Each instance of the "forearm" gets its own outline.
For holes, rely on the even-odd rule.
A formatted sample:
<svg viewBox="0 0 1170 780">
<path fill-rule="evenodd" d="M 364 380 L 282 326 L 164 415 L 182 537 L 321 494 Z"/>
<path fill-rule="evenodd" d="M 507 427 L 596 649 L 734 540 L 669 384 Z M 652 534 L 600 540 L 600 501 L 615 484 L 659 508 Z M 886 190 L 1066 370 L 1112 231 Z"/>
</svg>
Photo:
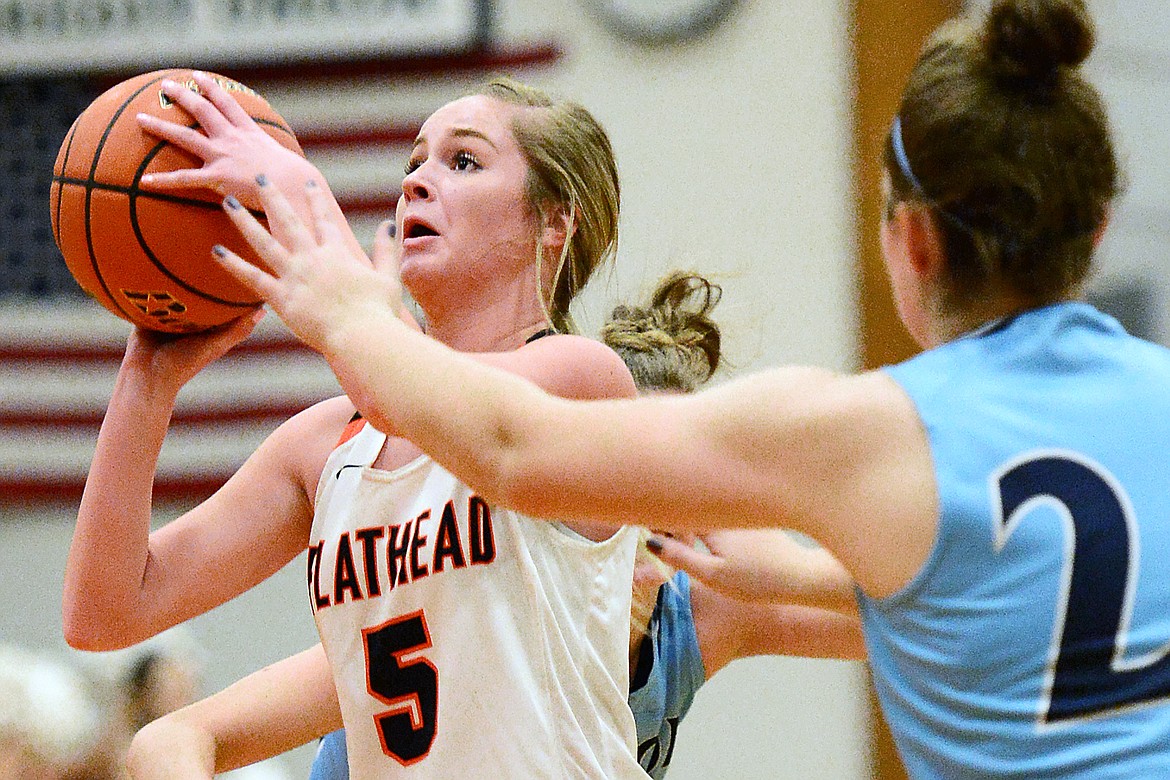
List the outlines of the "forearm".
<svg viewBox="0 0 1170 780">
<path fill-rule="evenodd" d="M 828 610 L 788 605 L 772 605 L 765 608 L 767 612 L 759 617 L 758 621 L 750 624 L 748 641 L 753 655 L 766 654 L 784 655 L 800 657 L 848 660 L 866 660 L 866 651 L 859 618 Z"/>
<path fill-rule="evenodd" d="M 158 778 L 204 778 L 278 755 L 341 727 L 341 718 L 330 668 L 320 645 L 262 669 L 215 694 L 150 723 L 136 735 L 127 760 L 134 780 L 152 780 Z"/>
<path fill-rule="evenodd" d="M 761 591 L 769 594 L 769 600 L 821 608 L 849 615 L 857 615 L 858 610 L 853 579 L 832 554 L 822 548 L 798 550 L 790 569 L 786 570 L 781 567 L 770 567 L 761 578 Z"/>
<path fill-rule="evenodd" d="M 214 736 L 193 723 L 189 723 L 177 716 L 166 716 L 147 725 L 134 738 L 126 758 L 127 769 L 131 780 L 211 780 L 216 772 L 216 748 Z"/>
<path fill-rule="evenodd" d="M 149 555 L 148 546 L 151 521 L 152 485 L 159 455 L 172 412 L 177 389 L 152 379 L 147 372 L 131 367 L 121 369 L 98 439 L 80 506 L 65 571 L 63 601 L 64 629 L 67 640 L 76 647 L 94 650 L 121 647 L 143 638 L 120 633 L 128 616 L 136 615 Z"/>
</svg>

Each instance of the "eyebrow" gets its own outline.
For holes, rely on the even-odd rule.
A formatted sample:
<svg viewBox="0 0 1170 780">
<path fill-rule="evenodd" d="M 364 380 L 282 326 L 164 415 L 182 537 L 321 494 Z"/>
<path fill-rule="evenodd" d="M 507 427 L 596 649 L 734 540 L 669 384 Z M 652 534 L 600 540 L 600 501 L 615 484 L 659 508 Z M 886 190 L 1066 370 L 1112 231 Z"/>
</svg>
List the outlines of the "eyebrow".
<svg viewBox="0 0 1170 780">
<path fill-rule="evenodd" d="M 452 129 L 450 134 L 455 137 L 471 137 L 481 139 L 494 149 L 498 149 L 493 141 L 486 135 L 482 132 L 471 127 L 456 127 Z M 412 148 L 416 148 L 427 141 L 424 135 L 420 134 L 414 141 Z"/>
</svg>

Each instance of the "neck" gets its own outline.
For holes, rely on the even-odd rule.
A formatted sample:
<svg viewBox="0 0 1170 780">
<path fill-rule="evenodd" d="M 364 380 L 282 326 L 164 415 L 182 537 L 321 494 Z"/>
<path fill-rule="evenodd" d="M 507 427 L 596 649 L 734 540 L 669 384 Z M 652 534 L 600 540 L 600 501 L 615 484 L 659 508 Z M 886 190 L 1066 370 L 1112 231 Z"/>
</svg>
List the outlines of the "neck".
<svg viewBox="0 0 1170 780">
<path fill-rule="evenodd" d="M 971 305 L 961 309 L 952 309 L 941 310 L 942 306 L 936 307 L 936 313 L 932 320 L 932 325 L 929 337 L 931 343 L 923 345 L 927 348 L 940 345 L 961 337 L 994 321 L 1006 318 L 1051 302 L 1038 302 L 1013 293 L 992 293 L 981 297 Z"/>
<path fill-rule="evenodd" d="M 532 288 L 524 284 L 501 289 L 497 287 L 473 299 L 465 296 L 458 299 L 440 296 L 438 300 L 418 301 L 424 312 L 427 335 L 454 349 L 464 352 L 500 352 L 518 349 L 530 336 L 550 326 Z"/>
<path fill-rule="evenodd" d="M 474 331 L 463 328 L 445 328 L 440 324 L 430 325 L 428 320 L 427 335 L 458 351 L 472 353 L 512 351 L 524 345 L 531 336 L 549 327 L 547 322 L 542 316 L 538 318 L 530 318 L 524 323 L 517 322 L 490 328 L 480 323 Z"/>
</svg>

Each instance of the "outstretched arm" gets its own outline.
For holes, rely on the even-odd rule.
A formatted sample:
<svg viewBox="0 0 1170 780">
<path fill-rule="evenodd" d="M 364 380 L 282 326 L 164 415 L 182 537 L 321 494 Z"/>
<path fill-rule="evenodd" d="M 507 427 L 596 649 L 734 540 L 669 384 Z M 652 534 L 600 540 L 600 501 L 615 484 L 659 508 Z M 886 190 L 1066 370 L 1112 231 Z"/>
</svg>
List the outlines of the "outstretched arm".
<svg viewBox="0 0 1170 780">
<path fill-rule="evenodd" d="M 489 498 L 535 516 L 636 524 L 649 518 L 667 527 L 702 530 L 712 527 L 790 527 L 812 536 L 833 551 L 867 593 L 888 595 L 909 580 L 930 551 L 937 516 L 932 467 L 925 439 L 912 403 L 891 379 L 879 373 L 850 377 L 812 368 L 777 369 L 683 397 L 579 403 L 553 398 L 528 382 L 482 365 L 404 327 L 392 313 L 400 294 L 392 267 L 379 272 L 348 250 L 316 187 L 308 190 L 316 221 L 306 226 L 274 186 L 260 188 L 269 221 L 284 239 L 278 241 L 244 209 L 228 207 L 228 213 L 271 270 L 261 269 L 221 249 L 223 264 L 273 306 L 297 335 L 325 355 L 350 398 L 379 428 L 395 429 Z"/>
<path fill-rule="evenodd" d="M 323 648 L 319 645 L 253 673 L 222 691 L 165 716 L 145 726 L 133 739 L 127 762 L 133 780 L 194 780 L 244 766 L 282 753 L 341 727 L 341 716 L 332 677 Z"/>
</svg>

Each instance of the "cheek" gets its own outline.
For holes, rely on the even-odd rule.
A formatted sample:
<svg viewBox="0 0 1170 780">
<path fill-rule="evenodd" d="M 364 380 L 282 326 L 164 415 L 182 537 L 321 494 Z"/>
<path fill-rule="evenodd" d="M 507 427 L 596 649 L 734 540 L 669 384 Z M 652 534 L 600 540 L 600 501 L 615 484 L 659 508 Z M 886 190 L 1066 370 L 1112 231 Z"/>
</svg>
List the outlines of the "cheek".
<svg viewBox="0 0 1170 780">
<path fill-rule="evenodd" d="M 527 256 L 532 254 L 538 232 L 534 219 L 530 217 L 526 202 L 514 198 L 500 197 L 490 199 L 475 210 L 473 216 L 460 226 L 460 234 L 468 240 L 491 246 L 506 247 L 512 252 L 521 253 Z"/>
</svg>

